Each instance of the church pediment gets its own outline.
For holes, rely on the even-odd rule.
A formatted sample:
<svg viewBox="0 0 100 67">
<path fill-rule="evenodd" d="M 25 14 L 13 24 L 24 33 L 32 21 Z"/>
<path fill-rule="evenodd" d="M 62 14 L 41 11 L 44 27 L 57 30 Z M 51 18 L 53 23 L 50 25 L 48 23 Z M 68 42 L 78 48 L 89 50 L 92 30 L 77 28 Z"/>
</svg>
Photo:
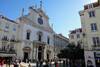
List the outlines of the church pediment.
<svg viewBox="0 0 100 67">
<path fill-rule="evenodd" d="M 48 19 L 50 18 L 45 14 L 45 12 L 43 10 L 39 9 L 38 8 L 38 13 Z"/>
<path fill-rule="evenodd" d="M 30 7 L 29 9 L 29 13 L 28 14 L 21 17 L 20 20 L 22 22 L 26 24 L 30 25 L 34 27 L 36 27 L 43 30 L 50 32 L 53 32 L 53 30 L 50 26 L 49 23 L 49 19 L 45 12 L 41 9 L 40 8 L 36 9 L 34 7 Z"/>
<path fill-rule="evenodd" d="M 45 31 L 53 33 L 53 29 L 49 26 L 44 26 L 37 24 L 33 21 L 30 19 L 26 17 L 21 17 L 20 20 L 21 23 L 24 23 L 32 26 L 40 29 Z"/>
</svg>

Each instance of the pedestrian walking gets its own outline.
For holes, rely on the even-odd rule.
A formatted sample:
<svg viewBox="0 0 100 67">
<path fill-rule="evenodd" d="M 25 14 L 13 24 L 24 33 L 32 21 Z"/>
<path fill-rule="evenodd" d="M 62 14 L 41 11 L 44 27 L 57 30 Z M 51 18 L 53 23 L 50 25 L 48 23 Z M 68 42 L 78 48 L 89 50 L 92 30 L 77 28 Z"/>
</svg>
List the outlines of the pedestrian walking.
<svg viewBox="0 0 100 67">
<path fill-rule="evenodd" d="M 36 63 L 36 67 L 40 67 L 38 65 L 38 60 Z"/>
<path fill-rule="evenodd" d="M 66 63 L 67 62 L 63 61 L 63 67 L 66 67 Z"/>
<path fill-rule="evenodd" d="M 4 59 L 2 57 L 0 60 L 0 66 L 3 67 L 4 63 Z"/>
<path fill-rule="evenodd" d="M 50 59 L 49 63 L 49 67 L 52 67 L 52 64 Z"/>
<path fill-rule="evenodd" d="M 5 61 L 6 60 L 2 59 L 2 67 L 3 67 Z"/>
<path fill-rule="evenodd" d="M 31 67 L 30 62 L 28 66 L 29 67 Z"/>
<path fill-rule="evenodd" d="M 43 61 L 40 61 L 40 67 L 43 67 Z"/>
<path fill-rule="evenodd" d="M 47 60 L 46 63 L 44 66 L 45 67 L 49 67 Z"/>
<path fill-rule="evenodd" d="M 55 63 L 55 67 L 58 67 L 58 63 L 56 61 Z"/>
<path fill-rule="evenodd" d="M 14 67 L 18 67 L 17 61 L 14 62 Z"/>
<path fill-rule="evenodd" d="M 21 59 L 19 59 L 19 65 L 21 63 Z"/>
<path fill-rule="evenodd" d="M 0 66 L 2 67 L 2 60 L 0 58 Z"/>
</svg>

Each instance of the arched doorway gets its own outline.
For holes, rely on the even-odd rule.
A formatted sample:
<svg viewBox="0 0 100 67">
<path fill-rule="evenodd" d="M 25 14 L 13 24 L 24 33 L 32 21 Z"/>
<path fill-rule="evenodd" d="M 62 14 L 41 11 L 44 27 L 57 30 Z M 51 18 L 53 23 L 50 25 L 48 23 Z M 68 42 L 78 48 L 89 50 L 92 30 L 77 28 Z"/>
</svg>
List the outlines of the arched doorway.
<svg viewBox="0 0 100 67">
<path fill-rule="evenodd" d="M 25 62 L 29 60 L 29 56 L 31 49 L 30 47 L 24 47 L 23 50 L 23 61 Z"/>
<path fill-rule="evenodd" d="M 43 55 L 42 50 L 43 50 L 41 45 L 40 47 L 39 45 L 38 50 L 38 60 L 41 61 L 42 59 L 42 53 Z"/>
<path fill-rule="evenodd" d="M 50 56 L 51 52 L 50 50 L 47 50 L 46 55 L 47 53 L 47 60 L 49 61 L 50 60 Z"/>
<path fill-rule="evenodd" d="M 28 58 L 29 56 L 28 52 L 24 52 L 24 60 L 22 61 L 26 62 L 26 60 L 30 59 Z"/>
</svg>

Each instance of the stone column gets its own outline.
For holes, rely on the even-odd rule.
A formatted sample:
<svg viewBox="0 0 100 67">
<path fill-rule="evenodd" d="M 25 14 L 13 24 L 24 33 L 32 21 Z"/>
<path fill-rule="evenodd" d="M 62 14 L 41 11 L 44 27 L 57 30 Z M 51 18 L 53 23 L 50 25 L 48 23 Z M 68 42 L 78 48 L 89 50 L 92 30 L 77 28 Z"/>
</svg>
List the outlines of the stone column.
<svg viewBox="0 0 100 67">
<path fill-rule="evenodd" d="M 34 46 L 35 44 L 33 42 L 32 46 L 33 50 L 32 48 L 32 62 L 34 58 Z"/>
<path fill-rule="evenodd" d="M 38 47 L 36 47 L 36 48 L 35 52 L 36 50 L 35 54 L 35 58 L 38 62 Z"/>
<path fill-rule="evenodd" d="M 44 55 L 45 57 L 44 53 L 45 55 L 44 49 L 45 51 L 45 46 L 43 46 L 42 49 L 42 60 L 44 60 Z"/>
</svg>

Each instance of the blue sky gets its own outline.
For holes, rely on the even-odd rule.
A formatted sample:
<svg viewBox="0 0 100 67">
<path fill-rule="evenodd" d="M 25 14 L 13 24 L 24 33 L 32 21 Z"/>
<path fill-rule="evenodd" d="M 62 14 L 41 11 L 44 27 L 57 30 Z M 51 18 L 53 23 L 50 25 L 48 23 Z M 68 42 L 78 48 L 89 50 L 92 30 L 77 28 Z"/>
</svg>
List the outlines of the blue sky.
<svg viewBox="0 0 100 67">
<path fill-rule="evenodd" d="M 97 0 L 43 0 L 43 6 L 44 10 L 49 17 L 51 19 L 49 20 L 50 24 L 53 24 L 53 29 L 54 29 L 56 33 L 62 33 L 63 35 L 68 37 L 68 35 L 69 31 L 74 29 L 79 28 L 81 27 L 80 18 L 78 12 L 83 9 L 83 5 L 85 4 L 89 4 L 88 3 L 96 1 Z M 28 7 L 33 5 L 36 4 L 39 6 L 39 1 L 41 0 L 0 0 L 0 14 L 4 15 L 11 19 L 15 19 L 20 16 L 21 10 L 23 8 L 25 9 L 25 13 L 23 14 L 27 14 L 28 12 Z"/>
</svg>

